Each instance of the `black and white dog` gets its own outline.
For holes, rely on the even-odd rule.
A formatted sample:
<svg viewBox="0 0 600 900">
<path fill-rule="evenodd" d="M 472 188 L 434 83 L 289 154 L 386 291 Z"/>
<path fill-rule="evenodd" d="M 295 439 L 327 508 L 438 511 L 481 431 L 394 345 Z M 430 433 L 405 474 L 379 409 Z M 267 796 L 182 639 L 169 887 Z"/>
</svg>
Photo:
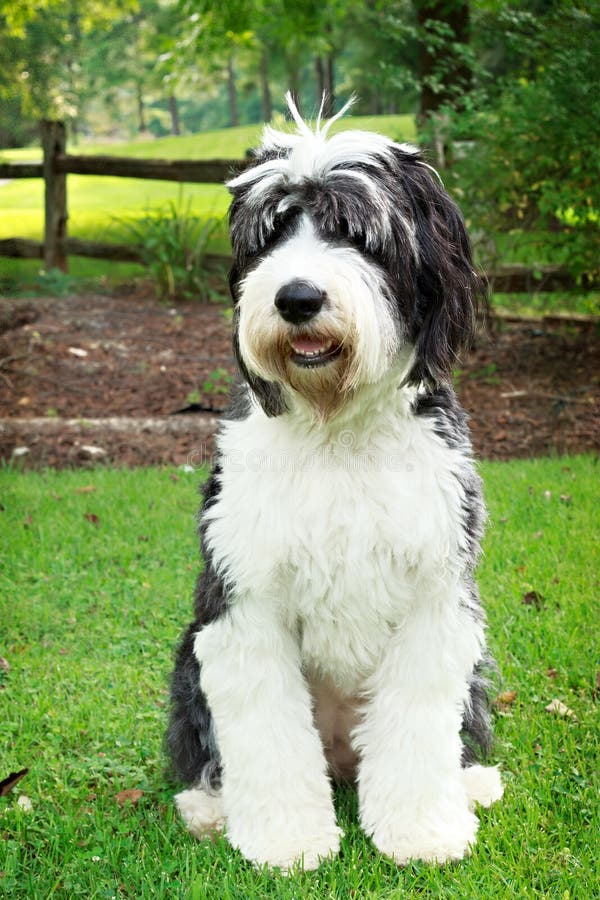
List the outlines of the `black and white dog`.
<svg viewBox="0 0 600 900">
<path fill-rule="evenodd" d="M 172 687 L 173 708 L 168 740 L 177 773 L 190 787 L 177 795 L 177 805 L 190 831 L 199 837 L 221 828 L 248 859 L 286 869 L 297 863 L 308 869 L 338 851 L 340 839 L 329 778 L 357 781 L 361 825 L 379 850 L 401 864 L 413 859 L 442 862 L 463 857 L 476 836 L 475 801 L 487 806 L 503 794 L 499 772 L 477 764 L 473 747 L 489 748 L 490 730 L 483 669 L 486 662 L 484 620 L 474 576 L 484 517 L 480 481 L 473 462 L 466 421 L 449 381 L 457 352 L 471 337 L 482 292 L 461 214 L 417 149 L 368 132 L 347 131 L 328 138 L 329 124 L 310 129 L 288 100 L 298 130 L 291 135 L 267 128 L 254 166 L 230 181 L 235 353 L 243 377 L 218 434 L 216 462 L 206 488 L 200 531 L 205 564 L 197 585 L 195 616 L 180 645 Z"/>
</svg>

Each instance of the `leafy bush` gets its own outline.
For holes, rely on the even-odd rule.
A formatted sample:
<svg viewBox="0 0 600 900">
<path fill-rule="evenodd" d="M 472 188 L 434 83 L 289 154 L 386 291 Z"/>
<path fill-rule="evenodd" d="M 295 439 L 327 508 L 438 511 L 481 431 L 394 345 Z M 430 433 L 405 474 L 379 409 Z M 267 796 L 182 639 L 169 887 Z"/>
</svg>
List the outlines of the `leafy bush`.
<svg viewBox="0 0 600 900">
<path fill-rule="evenodd" d="M 180 297 L 205 301 L 215 299 L 218 295 L 212 290 L 209 274 L 206 267 L 206 256 L 210 240 L 222 222 L 216 217 L 204 218 L 192 213 L 189 200 L 185 205 L 171 201 L 159 210 L 148 211 L 143 217 L 130 220 L 117 219 L 130 242 L 140 249 L 143 262 L 155 281 L 158 298 L 171 303 Z"/>
<path fill-rule="evenodd" d="M 509 76 L 498 87 L 497 83 L 470 96 L 463 110 L 446 112 L 451 139 L 471 139 L 458 148 L 448 181 L 475 229 L 489 235 L 509 231 L 516 247 L 528 242 L 528 260 L 562 263 L 581 281 L 599 274 L 598 245 L 600 214 L 598 175 L 600 168 L 600 93 L 595 73 L 600 51 L 600 32 L 589 15 L 567 4 L 549 19 L 514 18 L 514 40 L 529 48 L 528 63 L 519 77 Z M 494 250 L 488 248 L 488 261 Z"/>
</svg>

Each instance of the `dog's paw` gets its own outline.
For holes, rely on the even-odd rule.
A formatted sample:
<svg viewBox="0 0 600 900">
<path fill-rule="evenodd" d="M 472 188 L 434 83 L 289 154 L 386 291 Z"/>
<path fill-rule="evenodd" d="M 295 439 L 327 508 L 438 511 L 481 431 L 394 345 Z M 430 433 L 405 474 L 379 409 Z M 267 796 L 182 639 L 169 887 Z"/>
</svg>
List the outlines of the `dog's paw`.
<svg viewBox="0 0 600 900">
<path fill-rule="evenodd" d="M 211 836 L 223 830 L 225 823 L 225 818 L 220 793 L 209 793 L 199 788 L 192 788 L 178 793 L 175 797 L 175 803 L 187 827 L 192 834 L 199 839 Z"/>
<path fill-rule="evenodd" d="M 478 824 L 477 817 L 465 809 L 459 808 L 452 812 L 445 811 L 440 816 L 432 815 L 423 823 L 403 816 L 401 820 L 391 820 L 378 825 L 372 833 L 373 842 L 380 852 L 390 857 L 399 865 L 406 865 L 412 860 L 441 864 L 462 859 L 470 852 L 470 847 L 475 841 Z"/>
<path fill-rule="evenodd" d="M 486 767 L 479 765 L 474 765 L 462 770 L 462 780 L 467 792 L 468 802 L 471 809 L 478 803 L 482 806 L 489 807 L 503 796 L 503 786 L 498 766 Z"/>
<path fill-rule="evenodd" d="M 342 831 L 335 825 L 318 833 L 305 829 L 296 829 L 292 832 L 286 829 L 280 830 L 276 833 L 260 833 L 260 829 L 257 825 L 252 835 L 245 836 L 234 831 L 229 836 L 231 843 L 239 849 L 246 858 L 257 866 L 266 866 L 280 869 L 284 874 L 296 869 L 308 871 L 316 869 L 326 858 L 332 858 L 338 853 Z"/>
</svg>

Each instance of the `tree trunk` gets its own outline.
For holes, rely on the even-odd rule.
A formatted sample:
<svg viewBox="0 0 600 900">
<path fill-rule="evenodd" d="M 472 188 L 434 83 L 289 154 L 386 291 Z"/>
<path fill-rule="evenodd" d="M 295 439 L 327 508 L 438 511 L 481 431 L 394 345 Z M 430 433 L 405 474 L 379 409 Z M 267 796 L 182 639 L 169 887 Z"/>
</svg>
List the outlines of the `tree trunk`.
<svg viewBox="0 0 600 900">
<path fill-rule="evenodd" d="M 335 92 L 334 83 L 334 64 L 333 53 L 329 52 L 325 59 L 324 78 L 324 89 L 326 96 L 323 112 L 325 118 L 331 118 L 334 113 Z"/>
<path fill-rule="evenodd" d="M 371 93 L 370 102 L 370 111 L 371 115 L 382 115 L 382 106 L 380 93 L 376 89 Z"/>
<path fill-rule="evenodd" d="M 235 128 L 239 123 L 237 105 L 237 94 L 235 80 L 235 73 L 233 63 L 233 55 L 229 55 L 227 63 L 227 72 L 228 92 L 230 116 L 230 126 Z"/>
<path fill-rule="evenodd" d="M 469 90 L 472 78 L 472 73 L 457 45 L 468 45 L 470 36 L 470 17 L 469 0 L 413 0 L 420 29 L 436 40 L 426 41 L 422 34 L 419 46 L 419 77 L 421 85 L 420 114 L 422 120 L 435 113 L 446 103 L 460 104 L 460 94 Z M 436 39 L 437 23 L 450 28 L 454 36 L 451 40 Z"/>
<path fill-rule="evenodd" d="M 168 107 L 171 119 L 171 133 L 176 136 L 181 135 L 180 124 L 178 106 L 176 97 L 171 93 L 168 98 Z"/>
<path fill-rule="evenodd" d="M 142 91 L 142 86 L 140 82 L 136 82 L 137 107 L 138 119 L 138 132 L 142 133 L 146 131 L 145 108 Z"/>
<path fill-rule="evenodd" d="M 266 50 L 263 48 L 261 52 L 259 72 L 260 81 L 262 113 L 263 121 L 267 123 L 271 121 L 272 115 L 272 102 L 268 76 L 268 58 Z"/>
<path fill-rule="evenodd" d="M 323 95 L 325 90 L 325 75 L 322 57 L 318 56 L 314 59 L 316 80 L 317 102 L 320 105 L 323 99 Z"/>
<path fill-rule="evenodd" d="M 323 103 L 323 118 L 331 118 L 333 114 L 334 104 L 334 87 L 333 58 L 332 54 L 328 54 L 324 59 L 320 56 L 315 58 L 315 68 L 317 84 L 317 98 L 319 104 Z"/>
<path fill-rule="evenodd" d="M 300 114 L 302 113 L 301 104 L 300 92 L 301 86 L 301 82 L 300 73 L 301 69 L 296 53 L 287 55 L 286 65 L 287 73 L 288 89 Z"/>
</svg>

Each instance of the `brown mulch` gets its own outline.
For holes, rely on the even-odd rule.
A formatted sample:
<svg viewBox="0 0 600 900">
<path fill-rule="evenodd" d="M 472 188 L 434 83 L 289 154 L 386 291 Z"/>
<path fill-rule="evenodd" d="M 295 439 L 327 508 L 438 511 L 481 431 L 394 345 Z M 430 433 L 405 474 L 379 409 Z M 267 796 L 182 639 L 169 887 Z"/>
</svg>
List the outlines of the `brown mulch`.
<svg viewBox="0 0 600 900">
<path fill-rule="evenodd" d="M 25 467 L 83 465 L 99 460 L 119 465 L 197 462 L 209 456 L 216 415 L 226 406 L 227 373 L 233 372 L 230 344 L 230 324 L 223 306 L 183 302 L 170 309 L 138 289 L 113 295 L 88 295 L 23 301 L 23 314 L 12 300 L 11 321 L 0 335 L 0 460 L 16 459 Z M 493 320 L 490 335 L 482 337 L 459 373 L 458 392 L 470 415 L 476 453 L 483 458 L 505 459 L 549 454 L 598 451 L 600 443 L 600 335 L 597 323 L 586 321 L 566 322 L 555 319 L 518 321 Z"/>
</svg>

